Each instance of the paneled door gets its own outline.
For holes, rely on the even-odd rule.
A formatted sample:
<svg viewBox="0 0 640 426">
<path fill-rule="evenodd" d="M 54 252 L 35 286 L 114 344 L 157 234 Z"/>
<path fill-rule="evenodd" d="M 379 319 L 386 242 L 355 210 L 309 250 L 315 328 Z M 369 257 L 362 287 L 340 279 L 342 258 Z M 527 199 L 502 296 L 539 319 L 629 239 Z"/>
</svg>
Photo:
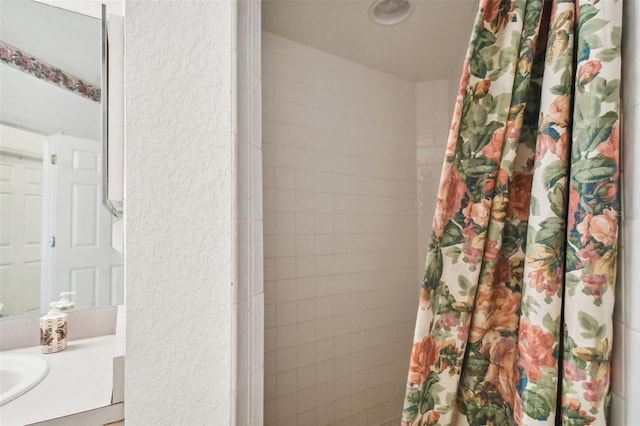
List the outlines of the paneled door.
<svg viewBox="0 0 640 426">
<path fill-rule="evenodd" d="M 0 213 L 2 217 L 0 229 L 0 301 L 4 306 L 1 313 L 6 316 L 40 311 L 41 246 L 41 221 L 43 186 L 43 173 L 42 160 L 31 156 L 7 152 L 0 152 Z"/>
<path fill-rule="evenodd" d="M 51 161 L 52 191 L 52 207 L 50 246 L 54 283 L 52 297 L 55 301 L 60 292 L 75 291 L 76 307 L 86 307 L 103 306 L 123 303 L 124 280 L 123 255 L 112 248 L 111 237 L 113 218 L 102 202 L 102 147 L 100 142 L 62 135 L 55 135 L 47 138 Z"/>
</svg>

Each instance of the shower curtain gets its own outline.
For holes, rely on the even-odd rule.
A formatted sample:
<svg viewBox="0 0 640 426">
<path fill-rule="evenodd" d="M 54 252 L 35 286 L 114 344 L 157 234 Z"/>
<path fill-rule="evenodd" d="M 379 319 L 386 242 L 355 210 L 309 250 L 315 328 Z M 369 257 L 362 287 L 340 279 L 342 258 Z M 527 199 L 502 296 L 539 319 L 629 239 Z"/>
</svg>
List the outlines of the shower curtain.
<svg viewBox="0 0 640 426">
<path fill-rule="evenodd" d="M 606 425 L 608 416 L 612 341 L 612 317 L 616 268 L 619 203 L 619 139 L 622 0 L 481 0 L 468 50 L 448 141 L 425 268 L 401 424 L 406 425 Z"/>
</svg>

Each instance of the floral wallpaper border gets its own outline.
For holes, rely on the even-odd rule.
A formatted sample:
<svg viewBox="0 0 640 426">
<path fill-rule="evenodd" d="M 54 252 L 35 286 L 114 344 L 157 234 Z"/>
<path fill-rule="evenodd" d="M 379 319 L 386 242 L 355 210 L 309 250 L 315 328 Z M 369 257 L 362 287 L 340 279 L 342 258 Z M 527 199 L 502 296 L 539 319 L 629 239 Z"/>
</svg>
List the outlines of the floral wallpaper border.
<svg viewBox="0 0 640 426">
<path fill-rule="evenodd" d="M 8 44 L 0 40 L 0 62 L 31 75 L 42 80 L 49 82 L 76 94 L 96 102 L 101 102 L 101 89 L 73 75 L 63 71 Z"/>
</svg>

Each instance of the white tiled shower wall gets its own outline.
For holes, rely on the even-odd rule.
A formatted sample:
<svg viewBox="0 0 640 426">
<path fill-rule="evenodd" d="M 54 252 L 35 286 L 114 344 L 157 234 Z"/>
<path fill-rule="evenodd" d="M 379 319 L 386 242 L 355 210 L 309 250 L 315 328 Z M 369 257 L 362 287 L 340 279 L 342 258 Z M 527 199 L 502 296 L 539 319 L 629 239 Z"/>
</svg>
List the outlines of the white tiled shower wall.
<svg viewBox="0 0 640 426">
<path fill-rule="evenodd" d="M 458 80 L 451 80 L 444 79 L 438 80 L 416 83 L 416 128 L 417 196 L 417 280 L 421 281 L 424 274 L 424 265 L 426 257 L 427 242 L 432 230 L 432 224 L 435 208 L 435 204 L 449 130 L 458 88 Z"/>
<path fill-rule="evenodd" d="M 265 424 L 292 425 L 334 424 L 339 425 L 374 425 L 400 417 L 418 297 L 416 239 L 415 85 L 268 33 L 263 33 L 263 134 L 265 290 Z"/>
<path fill-rule="evenodd" d="M 613 373 L 612 382 L 613 395 L 612 404 L 612 426 L 630 426 L 639 424 L 638 413 L 638 405 L 640 401 L 640 364 L 638 356 L 640 349 L 640 290 L 637 277 L 640 260 L 640 166 L 640 148 L 637 141 L 640 136 L 640 85 L 637 79 L 637 72 L 640 67 L 640 56 L 638 50 L 640 35 L 636 24 L 640 21 L 640 2 L 636 0 L 624 1 L 623 58 L 623 159 L 624 189 L 623 196 L 624 206 L 622 248 L 614 316 L 614 354 L 612 362 Z"/>
</svg>

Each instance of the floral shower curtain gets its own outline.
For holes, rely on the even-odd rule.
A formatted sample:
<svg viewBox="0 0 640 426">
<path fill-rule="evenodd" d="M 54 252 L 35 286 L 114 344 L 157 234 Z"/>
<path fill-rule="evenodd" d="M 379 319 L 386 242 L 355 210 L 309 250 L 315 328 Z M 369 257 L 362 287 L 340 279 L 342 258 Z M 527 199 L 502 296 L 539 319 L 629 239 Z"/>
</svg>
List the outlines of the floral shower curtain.
<svg viewBox="0 0 640 426">
<path fill-rule="evenodd" d="M 608 417 L 619 204 L 619 137 L 622 0 L 481 0 L 465 63 L 446 152 L 420 300 L 402 421 L 402 425 L 606 425 Z"/>
</svg>

